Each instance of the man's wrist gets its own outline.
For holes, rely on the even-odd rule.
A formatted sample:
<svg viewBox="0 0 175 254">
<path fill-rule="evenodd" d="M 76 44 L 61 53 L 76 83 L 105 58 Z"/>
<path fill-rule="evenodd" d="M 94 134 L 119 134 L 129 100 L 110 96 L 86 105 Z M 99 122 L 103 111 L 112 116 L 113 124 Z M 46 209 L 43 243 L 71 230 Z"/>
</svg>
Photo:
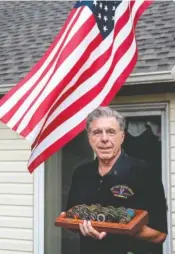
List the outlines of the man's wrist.
<svg viewBox="0 0 175 254">
<path fill-rule="evenodd" d="M 134 237 L 144 240 L 146 240 L 153 243 L 159 244 L 163 243 L 166 238 L 166 234 L 151 228 L 149 226 L 145 225 L 140 229 L 140 230 L 135 233 Z"/>
</svg>

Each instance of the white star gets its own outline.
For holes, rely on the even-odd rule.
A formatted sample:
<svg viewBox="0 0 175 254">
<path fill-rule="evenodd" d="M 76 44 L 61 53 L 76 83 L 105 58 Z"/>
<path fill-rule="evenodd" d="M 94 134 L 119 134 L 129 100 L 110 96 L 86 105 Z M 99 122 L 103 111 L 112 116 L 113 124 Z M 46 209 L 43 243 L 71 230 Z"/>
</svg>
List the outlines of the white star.
<svg viewBox="0 0 175 254">
<path fill-rule="evenodd" d="M 113 10 L 115 11 L 116 7 L 117 6 L 113 6 L 112 9 Z"/>
<path fill-rule="evenodd" d="M 108 10 L 107 4 L 104 8 L 105 11 L 109 11 Z"/>
<path fill-rule="evenodd" d="M 93 3 L 96 7 L 97 3 L 97 0 L 93 0 Z"/>
<path fill-rule="evenodd" d="M 103 5 L 101 2 L 99 5 L 99 6 L 102 10 Z"/>
<path fill-rule="evenodd" d="M 115 18 L 116 17 L 112 16 L 112 20 L 115 20 Z"/>
<path fill-rule="evenodd" d="M 108 30 L 106 26 L 104 26 L 103 29 L 104 33 L 105 32 Z"/>
<path fill-rule="evenodd" d="M 105 22 L 108 20 L 107 16 L 103 16 L 105 17 L 103 18 Z"/>
<path fill-rule="evenodd" d="M 99 13 L 98 16 L 99 19 L 101 19 L 101 13 Z"/>
</svg>

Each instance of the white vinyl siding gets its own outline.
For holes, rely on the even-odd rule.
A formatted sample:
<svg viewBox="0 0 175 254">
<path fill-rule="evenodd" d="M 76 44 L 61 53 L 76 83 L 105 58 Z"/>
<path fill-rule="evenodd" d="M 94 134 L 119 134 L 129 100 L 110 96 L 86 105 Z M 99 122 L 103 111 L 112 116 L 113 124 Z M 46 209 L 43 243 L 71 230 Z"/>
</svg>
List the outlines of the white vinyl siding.
<svg viewBox="0 0 175 254">
<path fill-rule="evenodd" d="M 6 251 L 4 251 L 4 249 L 2 254 L 30 254 L 33 252 L 27 252 L 25 251 L 26 252 L 21 251 L 23 252 L 15 251 L 8 251 L 10 250 Z"/>
<path fill-rule="evenodd" d="M 4 124 L 0 123 L 0 253 L 7 254 L 33 254 L 33 205 L 33 175 L 28 172 L 27 167 L 27 162 L 30 155 L 30 146 L 28 142 L 20 137 L 13 131 L 6 127 Z"/>
<path fill-rule="evenodd" d="M 172 215 L 173 233 L 173 253 L 175 253 L 175 98 L 170 101 L 170 140 L 171 158 L 171 173 L 172 173 L 171 177 L 171 181 L 172 189 L 171 187 L 172 203 Z"/>
</svg>

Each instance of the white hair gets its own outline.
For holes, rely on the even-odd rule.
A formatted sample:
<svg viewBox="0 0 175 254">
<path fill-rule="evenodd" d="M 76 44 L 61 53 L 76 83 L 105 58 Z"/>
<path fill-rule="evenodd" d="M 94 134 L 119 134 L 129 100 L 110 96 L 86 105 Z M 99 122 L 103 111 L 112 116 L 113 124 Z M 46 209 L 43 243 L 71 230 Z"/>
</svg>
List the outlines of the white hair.
<svg viewBox="0 0 175 254">
<path fill-rule="evenodd" d="M 121 131 L 124 131 L 126 126 L 126 122 L 125 117 L 120 114 L 120 113 L 113 109 L 109 107 L 98 107 L 90 113 L 88 115 L 86 121 L 86 127 L 87 131 L 90 131 L 90 125 L 92 121 L 97 119 L 101 117 L 114 117 L 118 123 Z"/>
</svg>

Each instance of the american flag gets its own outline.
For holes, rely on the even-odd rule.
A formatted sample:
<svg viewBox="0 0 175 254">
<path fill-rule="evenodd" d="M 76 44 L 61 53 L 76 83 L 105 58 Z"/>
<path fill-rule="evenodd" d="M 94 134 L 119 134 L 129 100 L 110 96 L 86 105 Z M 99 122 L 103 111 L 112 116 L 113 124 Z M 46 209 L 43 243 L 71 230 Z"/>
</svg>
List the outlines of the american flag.
<svg viewBox="0 0 175 254">
<path fill-rule="evenodd" d="M 150 5 L 151 1 L 140 0 L 130 1 L 95 1 L 79 1 L 75 5 L 62 29 L 39 62 L 35 65 L 25 78 L 21 80 L 18 84 L 1 99 L 0 104 L 0 119 L 12 129 L 31 142 L 32 150 L 28 163 L 28 168 L 31 173 L 32 171 L 72 139 L 85 128 L 85 118 L 92 110 L 101 105 L 104 106 L 109 104 L 124 83 L 136 64 L 137 56 L 137 51 L 135 35 L 135 27 L 138 20 L 145 9 Z"/>
</svg>

